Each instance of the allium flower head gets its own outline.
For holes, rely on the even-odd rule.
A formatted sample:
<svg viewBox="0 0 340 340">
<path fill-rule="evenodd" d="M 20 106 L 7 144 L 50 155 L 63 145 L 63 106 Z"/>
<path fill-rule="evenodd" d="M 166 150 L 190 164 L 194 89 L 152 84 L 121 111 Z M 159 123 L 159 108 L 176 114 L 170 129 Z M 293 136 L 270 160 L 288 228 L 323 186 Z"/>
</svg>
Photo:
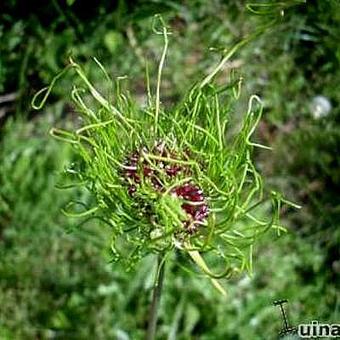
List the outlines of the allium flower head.
<svg viewBox="0 0 340 340">
<path fill-rule="evenodd" d="M 139 151 L 135 151 L 126 158 L 122 171 L 122 175 L 127 185 L 127 190 L 132 197 L 137 196 L 143 180 L 149 184 L 156 194 L 165 194 L 168 189 L 168 185 L 165 181 L 175 184 L 168 193 L 175 199 L 180 199 L 182 202 L 181 206 L 182 210 L 181 215 L 185 216 L 181 223 L 186 232 L 191 233 L 195 232 L 200 224 L 202 224 L 206 221 L 208 214 L 208 205 L 202 190 L 199 186 L 195 184 L 189 179 L 180 184 L 176 185 L 178 179 L 184 179 L 190 175 L 190 170 L 188 166 L 176 162 L 182 159 L 178 159 L 175 151 L 168 150 L 164 142 L 160 141 L 155 143 L 150 153 L 161 158 L 156 158 L 153 163 L 148 161 L 146 154 L 149 154 L 148 150 L 144 147 Z M 152 214 L 152 207 L 141 204 L 138 208 L 141 209 L 141 214 L 149 214 L 151 223 L 156 216 Z M 188 162 L 189 156 L 184 154 L 184 160 Z"/>
<path fill-rule="evenodd" d="M 232 135 L 229 131 L 229 118 L 239 97 L 239 82 L 235 81 L 223 86 L 214 84 L 215 76 L 233 53 L 227 53 L 217 67 L 199 83 L 194 86 L 174 109 L 168 110 L 162 107 L 160 99 L 160 84 L 168 43 L 168 31 L 164 25 L 161 32 L 166 42 L 159 65 L 155 97 L 149 91 L 149 105 L 145 108 L 138 107 L 126 92 L 122 91 L 117 79 L 116 94 L 113 102 L 103 97 L 91 83 L 80 66 L 72 60 L 69 67 L 74 69 L 83 82 L 85 89 L 73 88 L 71 96 L 83 119 L 83 126 L 74 132 L 52 128 L 52 135 L 72 144 L 81 157 L 82 165 L 77 174 L 80 180 L 92 194 L 98 204 L 81 215 L 99 216 L 112 227 L 112 249 L 115 260 L 126 261 L 130 266 L 149 253 L 165 253 L 175 249 L 188 254 L 205 273 L 213 278 L 228 276 L 246 269 L 251 269 L 251 252 L 256 238 L 271 228 L 281 231 L 278 221 L 278 213 L 282 199 L 275 193 L 269 195 L 273 205 L 271 210 L 264 206 L 268 218 L 259 217 L 256 212 L 265 200 L 262 190 L 262 179 L 252 161 L 253 148 L 260 145 L 252 143 L 252 135 L 261 115 L 262 107 L 258 96 L 251 97 L 239 131 Z M 214 273 L 203 258 L 203 253 L 215 255 L 220 273 Z M 44 93 L 41 105 L 34 104 L 37 108 L 41 107 L 50 91 L 51 86 L 36 95 L 34 102 Z"/>
</svg>

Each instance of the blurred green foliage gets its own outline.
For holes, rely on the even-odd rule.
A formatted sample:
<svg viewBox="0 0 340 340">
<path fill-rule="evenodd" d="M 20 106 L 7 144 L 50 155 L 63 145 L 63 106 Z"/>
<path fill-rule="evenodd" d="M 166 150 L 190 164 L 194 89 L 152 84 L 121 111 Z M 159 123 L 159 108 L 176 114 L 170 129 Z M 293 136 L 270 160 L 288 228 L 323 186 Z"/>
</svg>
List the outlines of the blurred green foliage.
<svg viewBox="0 0 340 340">
<path fill-rule="evenodd" d="M 155 62 L 150 64 L 150 73 L 154 74 L 162 41 L 151 32 L 151 17 L 157 12 L 162 12 L 172 29 L 169 58 L 166 65 L 162 92 L 167 94 L 162 103 L 172 105 L 189 85 L 220 58 L 219 49 L 223 49 L 264 23 L 265 17 L 247 13 L 244 2 L 215 0 L 116 2 L 102 1 L 90 8 L 81 1 L 53 1 L 35 6 L 12 0 L 0 5 L 0 95 L 15 92 L 18 96 L 13 107 L 4 109 L 1 132 L 0 163 L 0 339 L 89 339 L 143 339 L 153 277 L 154 258 L 147 258 L 134 272 L 126 273 L 120 267 L 109 263 L 108 249 L 110 242 L 106 228 L 95 221 L 82 222 L 64 217 L 59 210 L 73 197 L 88 197 L 85 192 L 57 190 L 58 173 L 74 159 L 72 151 L 49 137 L 46 131 L 57 122 L 77 121 L 72 107 L 62 100 L 70 85 L 64 81 L 58 85 L 52 106 L 40 115 L 27 117 L 31 110 L 29 104 L 32 94 L 46 84 L 65 65 L 69 54 L 84 65 L 85 70 L 94 82 L 101 82 L 101 78 L 89 57 L 96 56 L 108 69 L 111 76 L 128 75 L 140 103 L 144 102 L 144 57 Z M 160 339 L 274 339 L 281 326 L 280 316 L 271 303 L 278 298 L 289 298 L 290 318 L 293 324 L 314 320 L 333 323 L 339 321 L 340 296 L 337 286 L 340 272 L 339 252 L 340 226 L 339 176 L 340 120 L 338 83 L 340 79 L 340 48 L 336 38 L 340 36 L 340 10 L 338 1 L 311 1 L 286 9 L 281 22 L 242 50 L 229 65 L 245 77 L 244 96 L 253 93 L 260 95 L 265 104 L 264 119 L 258 131 L 258 139 L 274 147 L 272 153 L 259 151 L 257 165 L 266 176 L 268 188 L 279 188 L 291 199 L 304 206 L 300 211 L 285 211 L 284 216 L 290 232 L 270 244 L 265 239 L 256 251 L 253 277 L 229 282 L 228 299 L 224 302 L 207 281 L 199 279 L 175 265 L 175 260 L 167 269 L 167 276 L 160 314 Z M 319 119 L 313 114 L 313 98 L 320 95 L 326 97 L 331 105 L 330 113 Z M 243 109 L 241 104 L 234 116 L 241 114 Z M 228 67 L 222 75 L 227 78 L 230 72 Z"/>
</svg>

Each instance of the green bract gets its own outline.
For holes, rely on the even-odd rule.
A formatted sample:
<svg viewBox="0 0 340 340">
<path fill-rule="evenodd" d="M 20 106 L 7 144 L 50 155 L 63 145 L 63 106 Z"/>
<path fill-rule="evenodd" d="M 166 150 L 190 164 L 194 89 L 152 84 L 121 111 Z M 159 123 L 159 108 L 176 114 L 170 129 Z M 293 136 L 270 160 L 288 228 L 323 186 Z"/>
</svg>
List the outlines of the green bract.
<svg viewBox="0 0 340 340">
<path fill-rule="evenodd" d="M 251 270 L 252 247 L 256 239 L 269 229 L 284 230 L 279 224 L 279 212 L 282 199 L 280 195 L 271 192 L 272 211 L 266 220 L 257 216 L 256 211 L 267 199 L 263 197 L 262 180 L 252 161 L 253 148 L 261 145 L 251 142 L 252 135 L 261 117 L 262 107 L 260 99 L 256 96 L 251 97 L 239 132 L 231 139 L 228 133 L 228 119 L 239 96 L 240 81 L 218 87 L 214 82 L 215 76 L 231 56 L 243 42 L 229 51 L 213 71 L 201 82 L 192 87 L 182 101 L 171 111 L 163 109 L 160 100 L 160 82 L 168 45 L 168 32 L 163 24 L 162 31 L 165 41 L 164 49 L 159 66 L 155 96 L 150 92 L 148 80 L 148 102 L 146 107 L 140 107 L 121 89 L 118 78 L 116 82 L 114 100 L 105 98 L 91 83 L 77 63 L 71 60 L 68 68 L 73 68 L 85 85 L 82 89 L 74 87 L 71 94 L 72 99 L 83 120 L 83 126 L 74 132 L 54 128 L 51 132 L 54 137 L 72 144 L 81 157 L 82 163 L 77 169 L 78 180 L 94 195 L 97 205 L 79 215 L 99 216 L 112 227 L 112 249 L 115 260 L 125 261 L 130 266 L 149 253 L 166 253 L 175 249 L 188 254 L 213 281 L 217 278 L 228 277 L 245 269 Z M 185 226 L 189 214 L 182 208 L 184 204 L 195 205 L 174 194 L 174 190 L 188 183 L 204 192 L 204 203 L 208 208 L 208 215 L 197 224 L 194 232 L 188 232 Z M 41 90 L 34 98 L 33 105 L 41 109 L 58 75 L 49 88 Z M 208 252 L 215 254 L 218 273 L 208 267 L 202 255 Z M 132 177 L 126 175 L 131 167 L 129 160 L 136 151 L 138 155 Z M 174 164 L 180 169 L 175 176 L 168 176 L 163 168 Z M 161 143 L 167 152 L 162 154 L 154 147 Z M 35 104 L 40 95 L 44 97 L 39 105 Z M 103 67 L 96 61 L 100 69 L 108 77 Z M 92 97 L 92 101 L 87 100 L 88 95 Z M 128 192 L 133 187 L 134 193 Z M 144 171 L 147 165 L 148 173 Z"/>
</svg>

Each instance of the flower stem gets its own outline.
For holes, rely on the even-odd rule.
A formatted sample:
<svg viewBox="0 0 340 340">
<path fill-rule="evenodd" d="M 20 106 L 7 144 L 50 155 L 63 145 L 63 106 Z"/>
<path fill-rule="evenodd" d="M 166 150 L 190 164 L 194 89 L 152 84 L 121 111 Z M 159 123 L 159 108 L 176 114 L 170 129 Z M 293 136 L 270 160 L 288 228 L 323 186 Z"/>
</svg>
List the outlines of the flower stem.
<svg viewBox="0 0 340 340">
<path fill-rule="evenodd" d="M 153 293 L 152 302 L 150 308 L 149 316 L 148 327 L 146 338 L 146 340 L 154 340 L 156 335 L 157 322 L 158 318 L 158 310 L 161 297 L 162 289 L 164 278 L 164 271 L 165 263 L 163 255 L 158 255 L 157 262 L 157 268 L 155 282 L 153 289 Z"/>
</svg>

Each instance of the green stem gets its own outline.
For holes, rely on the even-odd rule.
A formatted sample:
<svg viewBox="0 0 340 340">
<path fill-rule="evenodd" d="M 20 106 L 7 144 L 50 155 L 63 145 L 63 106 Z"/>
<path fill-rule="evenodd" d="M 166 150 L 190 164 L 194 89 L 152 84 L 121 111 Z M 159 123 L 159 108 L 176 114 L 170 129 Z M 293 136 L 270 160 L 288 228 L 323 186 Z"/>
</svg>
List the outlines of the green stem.
<svg viewBox="0 0 340 340">
<path fill-rule="evenodd" d="M 157 322 L 158 318 L 158 310 L 161 297 L 162 289 L 164 278 L 164 271 L 165 263 L 163 255 L 159 255 L 157 261 L 157 268 L 155 282 L 153 289 L 153 293 L 152 302 L 150 307 L 148 327 L 146 338 L 146 340 L 154 340 L 156 335 Z"/>
</svg>

